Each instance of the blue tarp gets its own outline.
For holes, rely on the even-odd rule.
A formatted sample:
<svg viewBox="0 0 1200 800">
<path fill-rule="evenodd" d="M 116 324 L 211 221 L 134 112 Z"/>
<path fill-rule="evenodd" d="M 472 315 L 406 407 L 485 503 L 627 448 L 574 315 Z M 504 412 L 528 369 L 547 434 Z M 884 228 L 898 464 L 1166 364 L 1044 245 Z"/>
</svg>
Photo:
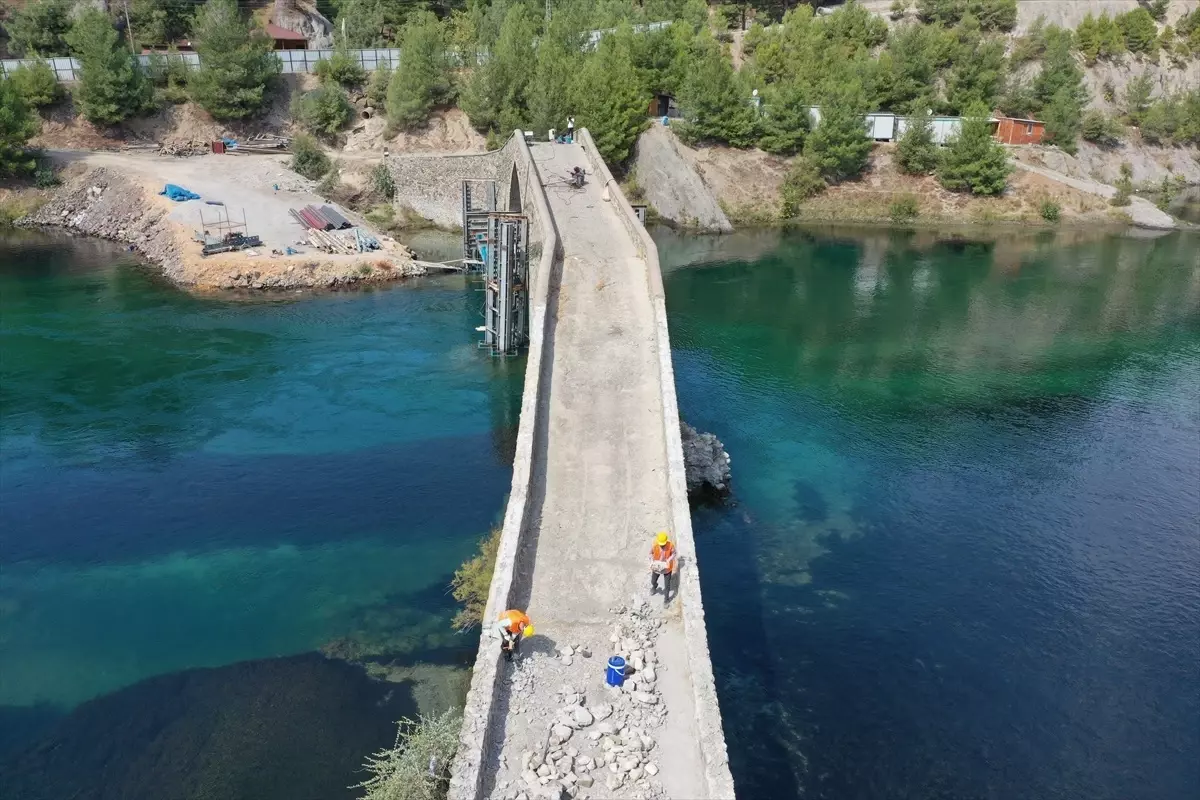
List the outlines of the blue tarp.
<svg viewBox="0 0 1200 800">
<path fill-rule="evenodd" d="M 183 201 L 195 199 L 199 199 L 200 195 L 177 185 L 167 183 L 159 194 L 176 201 Z"/>
</svg>

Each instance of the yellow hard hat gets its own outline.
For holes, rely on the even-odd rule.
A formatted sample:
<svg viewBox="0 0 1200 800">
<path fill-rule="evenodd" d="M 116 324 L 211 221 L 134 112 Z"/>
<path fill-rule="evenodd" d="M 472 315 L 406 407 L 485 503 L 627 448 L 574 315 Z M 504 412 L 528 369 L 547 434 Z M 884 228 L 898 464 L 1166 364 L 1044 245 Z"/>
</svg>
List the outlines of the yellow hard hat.
<svg viewBox="0 0 1200 800">
<path fill-rule="evenodd" d="M 669 537 L 666 531 L 662 531 L 657 534 L 656 539 L 656 543 L 661 546 L 669 542 Z"/>
<path fill-rule="evenodd" d="M 534 627 L 532 624 L 526 626 L 522 631 L 522 636 L 526 638 L 530 637 L 534 635 Z"/>
</svg>

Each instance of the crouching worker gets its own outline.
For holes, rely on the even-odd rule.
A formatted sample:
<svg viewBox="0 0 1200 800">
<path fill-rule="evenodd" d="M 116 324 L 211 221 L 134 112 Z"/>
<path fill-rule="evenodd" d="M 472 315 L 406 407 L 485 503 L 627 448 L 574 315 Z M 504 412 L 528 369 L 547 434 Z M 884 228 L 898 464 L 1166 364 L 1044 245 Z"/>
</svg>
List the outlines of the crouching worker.
<svg viewBox="0 0 1200 800">
<path fill-rule="evenodd" d="M 518 651 L 521 640 L 534 635 L 534 628 L 530 619 L 523 611 L 512 609 L 502 613 L 496 623 L 496 629 L 500 636 L 502 649 L 506 660 L 511 662 L 514 656 Z"/>
<path fill-rule="evenodd" d="M 651 594 L 657 592 L 660 575 L 663 580 L 664 605 L 669 601 L 672 576 L 675 571 L 677 560 L 676 550 L 667 533 L 663 531 L 658 533 L 650 552 Z"/>
</svg>

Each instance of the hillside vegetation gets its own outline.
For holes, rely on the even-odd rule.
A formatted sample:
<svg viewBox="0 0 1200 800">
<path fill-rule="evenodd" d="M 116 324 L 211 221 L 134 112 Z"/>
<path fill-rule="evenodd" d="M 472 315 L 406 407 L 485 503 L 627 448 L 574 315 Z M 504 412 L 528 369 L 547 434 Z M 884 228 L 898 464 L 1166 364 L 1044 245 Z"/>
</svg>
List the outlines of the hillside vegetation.
<svg viewBox="0 0 1200 800">
<path fill-rule="evenodd" d="M 453 0 L 432 10 L 397 0 L 332 0 L 321 9 L 335 21 L 337 53 L 319 70 L 321 85 L 291 103 L 296 124 L 333 143 L 353 117 L 350 96 L 362 96 L 387 119 L 389 135 L 422 129 L 437 109 L 458 105 L 493 143 L 517 127 L 539 133 L 565 128 L 568 116 L 592 130 L 604 158 L 619 169 L 629 160 L 653 95 L 675 96 L 684 117 L 676 129 L 687 142 L 758 148 L 794 159 L 789 187 L 802 195 L 818 192 L 825 183 L 853 180 L 867 167 L 871 146 L 860 125 L 865 111 L 882 110 L 920 117 L 933 113 L 981 119 L 993 111 L 1046 120 L 1048 142 L 1072 153 L 1081 139 L 1116 147 L 1135 126 L 1145 142 L 1172 146 L 1200 144 L 1200 84 L 1172 93 L 1144 72 L 1118 85 L 1088 86 L 1086 70 L 1131 61 L 1164 74 L 1200 65 L 1200 8 L 1177 14 L 1166 0 L 1156 0 L 1120 14 L 1086 14 L 1073 30 L 1035 20 L 1016 36 L 1017 0 L 894 0 L 886 19 L 854 0 L 832 11 L 773 0 L 711 6 L 700 0 L 563 0 L 552 5 L 514 0 Z M 232 0 L 198 4 L 173 0 L 133 0 L 129 28 L 94 8 L 77 11 L 70 0 L 34 0 L 9 14 L 4 24 L 12 50 L 34 57 L 74 54 L 84 62 L 82 83 L 72 89 L 76 108 L 100 126 L 118 124 L 167 104 L 192 101 L 218 121 L 252 118 L 271 103 L 279 72 L 261 28 Z M 1003 152 L 970 123 L 950 148 L 934 148 L 926 127 L 913 124 L 896 163 L 912 174 L 937 174 L 946 188 L 982 194 L 1002 192 L 1009 169 Z M 28 163 L 21 152 L 34 108 L 59 102 L 42 64 L 10 80 L 14 90 L 3 92 L 5 170 L 18 171 Z M 199 70 L 159 59 L 145 75 L 133 65 L 131 28 L 141 44 L 165 44 L 189 36 L 204 59 Z M 366 75 L 349 49 L 394 44 L 403 50 L 398 70 Z M 814 130 L 806 106 L 821 106 L 823 123 Z"/>
</svg>

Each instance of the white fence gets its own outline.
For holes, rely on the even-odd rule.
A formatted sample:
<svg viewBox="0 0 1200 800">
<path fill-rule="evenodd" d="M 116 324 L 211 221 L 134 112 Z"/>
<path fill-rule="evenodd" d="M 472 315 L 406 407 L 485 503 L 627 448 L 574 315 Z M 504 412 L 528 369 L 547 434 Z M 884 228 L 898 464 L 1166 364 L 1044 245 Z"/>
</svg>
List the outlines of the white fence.
<svg viewBox="0 0 1200 800">
<path fill-rule="evenodd" d="M 329 59 L 335 51 L 327 50 L 281 50 L 273 52 L 279 60 L 283 74 L 314 72 L 319 61 Z M 384 67 L 395 68 L 399 66 L 400 49 L 365 49 L 348 51 L 357 58 L 362 67 L 369 72 Z M 74 58 L 61 57 L 45 59 L 46 63 L 53 69 L 59 81 L 70 82 L 79 80 L 80 62 Z M 162 58 L 184 62 L 193 68 L 200 64 L 200 56 L 195 52 L 161 53 Z M 37 62 L 32 59 L 0 60 L 0 74 L 6 74 L 23 65 L 31 65 Z M 137 58 L 144 69 L 150 64 L 151 55 L 141 55 Z"/>
</svg>

